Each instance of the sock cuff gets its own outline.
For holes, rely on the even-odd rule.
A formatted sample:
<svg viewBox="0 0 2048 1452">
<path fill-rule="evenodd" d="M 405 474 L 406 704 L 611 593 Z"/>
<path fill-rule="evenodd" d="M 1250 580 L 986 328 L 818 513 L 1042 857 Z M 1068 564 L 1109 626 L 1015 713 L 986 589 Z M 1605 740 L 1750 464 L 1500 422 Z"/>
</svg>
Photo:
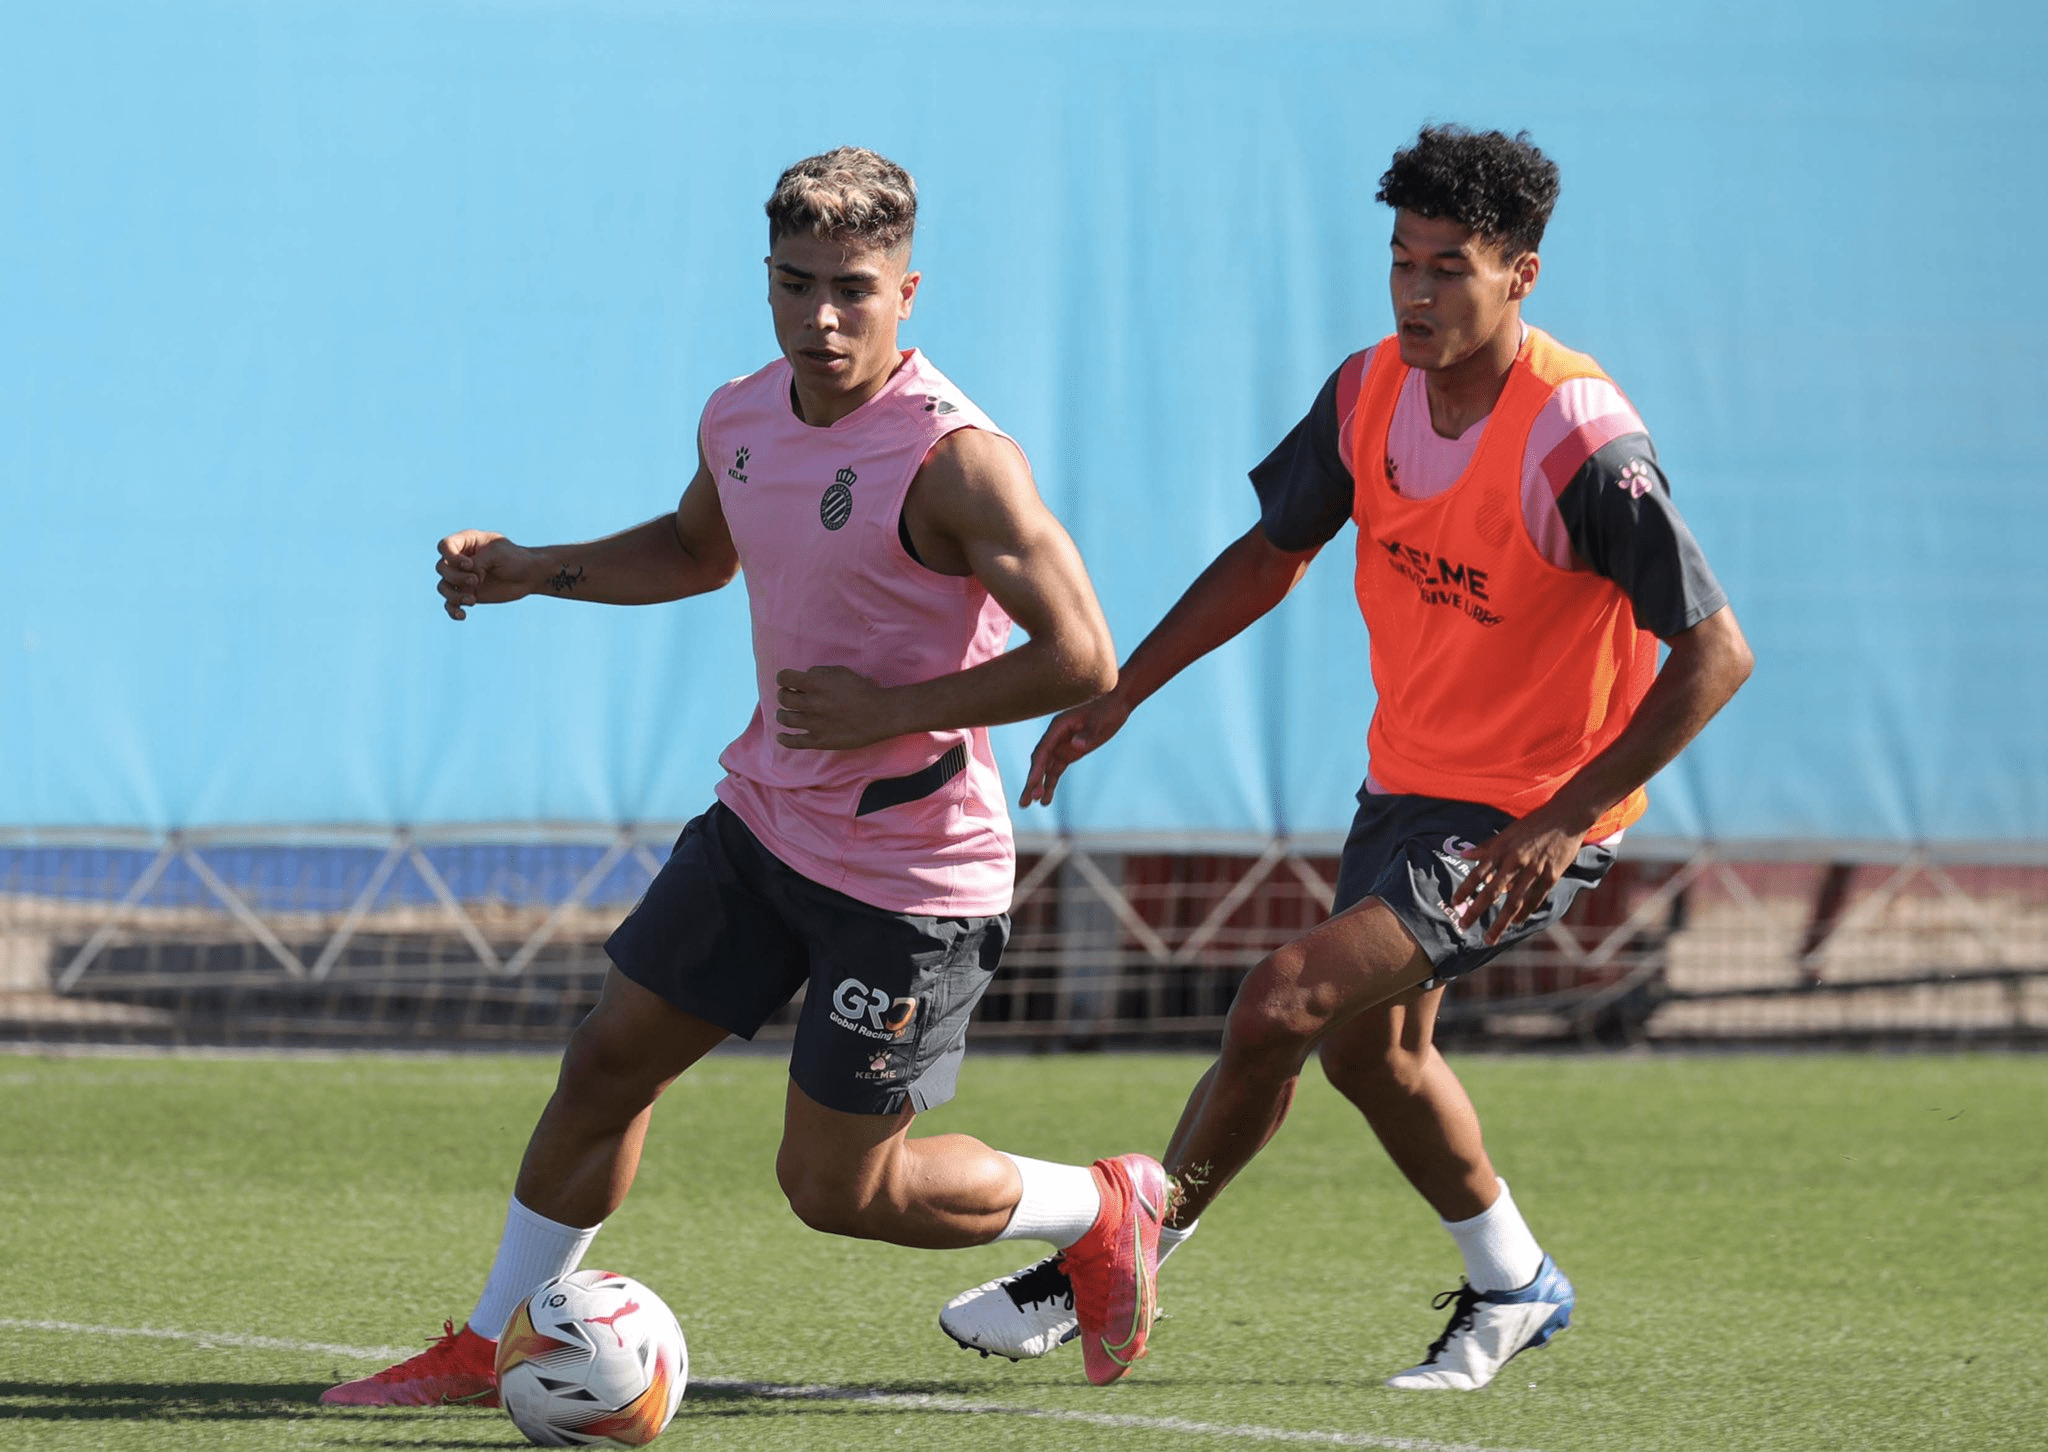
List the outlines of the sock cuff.
<svg viewBox="0 0 2048 1452">
<path fill-rule="evenodd" d="M 1479 1215 L 1460 1222 L 1445 1222 L 1445 1228 L 1456 1243 L 1465 1262 L 1467 1282 L 1477 1292 L 1510 1291 L 1529 1284 L 1540 1271 L 1544 1254 L 1525 1222 L 1504 1181 L 1499 1181 L 1500 1192 L 1494 1203 Z"/>
<path fill-rule="evenodd" d="M 572 1227 L 550 1220 L 520 1203 L 516 1196 L 509 1199 L 503 1231 L 486 1283 L 467 1324 L 479 1335 L 498 1340 L 520 1301 L 543 1283 L 575 1269 L 598 1232 L 598 1227 Z"/>
<path fill-rule="evenodd" d="M 1101 1206 L 1101 1189 L 1091 1168 L 1028 1158 L 997 1150 L 1018 1169 L 1021 1196 L 1009 1222 L 995 1238 L 999 1240 L 1026 1238 L 1045 1240 L 1063 1250 L 1091 1230 Z"/>
<path fill-rule="evenodd" d="M 1505 1205 L 1512 1213 L 1514 1202 L 1506 1181 L 1497 1176 L 1496 1181 L 1499 1192 L 1493 1204 L 1475 1216 L 1460 1221 L 1440 1220 L 1440 1224 L 1448 1231 L 1455 1232 L 1467 1229 L 1479 1229 Z"/>
<path fill-rule="evenodd" d="M 533 1230 L 566 1237 L 588 1234 L 594 1235 L 601 1227 L 603 1222 L 589 1227 L 577 1227 L 554 1221 L 538 1214 L 521 1203 L 515 1195 L 508 1201 L 508 1221 L 516 1222 Z"/>
</svg>

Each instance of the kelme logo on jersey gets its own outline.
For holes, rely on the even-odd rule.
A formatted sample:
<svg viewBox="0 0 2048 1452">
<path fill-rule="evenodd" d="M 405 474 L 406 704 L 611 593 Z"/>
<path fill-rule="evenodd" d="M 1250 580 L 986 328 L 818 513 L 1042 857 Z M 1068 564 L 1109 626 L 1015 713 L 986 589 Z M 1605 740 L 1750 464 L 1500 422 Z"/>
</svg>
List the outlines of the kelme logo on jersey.
<svg viewBox="0 0 2048 1452">
<path fill-rule="evenodd" d="M 852 507 L 852 486 L 857 480 L 857 474 L 850 467 L 837 470 L 834 483 L 826 489 L 821 499 L 820 510 L 821 521 L 827 530 L 835 531 L 843 527 L 850 518 Z"/>
<path fill-rule="evenodd" d="M 924 406 L 924 411 L 938 414 L 942 416 L 958 412 L 957 406 L 947 399 L 935 396 L 928 396 Z"/>
<path fill-rule="evenodd" d="M 1417 586 L 1424 604 L 1457 609 L 1484 627 L 1500 624 L 1506 617 L 1493 609 L 1489 593 L 1489 572 L 1467 563 L 1455 562 L 1439 555 L 1392 540 L 1378 540 L 1391 567 Z"/>
<path fill-rule="evenodd" d="M 749 482 L 745 472 L 750 456 L 750 449 L 746 446 L 741 446 L 736 449 L 733 465 L 726 470 L 727 476 L 741 483 Z"/>
<path fill-rule="evenodd" d="M 847 978 L 833 992 L 831 1021 L 866 1038 L 897 1041 L 907 1038 L 914 1026 L 918 1010 L 918 1001 L 912 997 L 893 998 L 882 990 L 870 988 L 858 979 Z"/>
</svg>

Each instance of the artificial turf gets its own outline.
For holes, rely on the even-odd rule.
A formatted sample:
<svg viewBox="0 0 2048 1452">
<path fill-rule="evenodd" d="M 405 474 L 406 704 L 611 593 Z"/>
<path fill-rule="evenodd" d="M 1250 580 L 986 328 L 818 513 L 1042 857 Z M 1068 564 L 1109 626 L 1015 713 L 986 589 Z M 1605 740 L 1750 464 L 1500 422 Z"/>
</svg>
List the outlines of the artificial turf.
<svg viewBox="0 0 2048 1452">
<path fill-rule="evenodd" d="M 821 1236 L 794 1220 L 773 1182 L 784 1067 L 775 1057 L 718 1053 L 680 1081 L 658 1111 L 639 1185 L 600 1237 L 590 1263 L 636 1275 L 666 1296 L 686 1326 L 697 1383 L 660 1445 L 760 1449 L 1357 1446 L 1493 1449 L 2005 1448 L 2041 1445 L 2048 1414 L 2047 1057 L 1784 1056 L 1467 1058 L 1458 1062 L 1519 1202 L 1580 1291 L 1574 1330 L 1476 1394 L 1390 1392 L 1379 1380 L 1416 1359 L 1442 1323 L 1429 1298 L 1459 1279 L 1451 1245 L 1344 1104 L 1311 1073 L 1287 1127 L 1167 1268 L 1152 1355 L 1115 1388 L 1087 1387 L 1074 1349 L 1021 1366 L 964 1354 L 936 1331 L 935 1310 L 954 1292 L 1036 1255 L 1031 1244 L 923 1253 Z M 0 1447 L 50 1449 L 480 1447 L 525 1445 L 499 1413 L 469 1409 L 376 1411 L 317 1407 L 319 1389 L 382 1364 L 363 1352 L 412 1346 L 468 1310 L 486 1268 L 517 1156 L 554 1075 L 540 1056 L 50 1057 L 0 1055 Z M 970 1056 L 959 1099 L 923 1121 L 1029 1155 L 1070 1160 L 1161 1144 L 1204 1061 L 1181 1055 L 1013 1057 Z"/>
</svg>

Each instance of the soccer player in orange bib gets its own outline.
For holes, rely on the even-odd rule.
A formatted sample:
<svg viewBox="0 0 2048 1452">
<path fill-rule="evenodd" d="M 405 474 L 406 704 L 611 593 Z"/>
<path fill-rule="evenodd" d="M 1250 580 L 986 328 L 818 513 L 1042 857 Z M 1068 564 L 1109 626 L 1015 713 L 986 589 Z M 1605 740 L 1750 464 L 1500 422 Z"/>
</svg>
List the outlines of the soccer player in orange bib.
<svg viewBox="0 0 2048 1452">
<path fill-rule="evenodd" d="M 1346 520 L 1357 524 L 1356 584 L 1378 700 L 1368 733 L 1369 768 L 1343 854 L 1333 916 L 1253 969 L 1230 1010 L 1220 1057 L 1195 1088 L 1163 1160 L 1185 1195 L 1162 1233 L 1162 1259 L 1194 1232 L 1197 1218 L 1280 1127 L 1311 1052 L 1436 1214 L 1464 1257 L 1465 1284 L 1439 1299 L 1453 1314 L 1420 1363 L 1389 1379 L 1396 1389 L 1478 1389 L 1518 1352 L 1543 1344 L 1570 1323 L 1574 1289 L 1531 1232 L 1489 1157 L 1471 1101 L 1431 1040 L 1445 985 L 1557 919 L 1577 893 L 1598 883 L 1646 802 L 1644 783 L 1677 755 L 1748 677 L 1752 657 L 1722 591 L 1675 507 L 1643 421 L 1598 364 L 1524 323 L 1521 310 L 1542 272 L 1538 249 L 1558 191 L 1558 169 L 1525 136 L 1427 127 L 1382 176 L 1378 199 L 1394 209 L 1390 287 L 1397 331 L 1342 363 L 1299 424 L 1252 473 L 1260 521 L 1209 566 L 1132 655 L 1109 694 L 1056 717 L 1035 751 L 1023 800 L 1050 800 L 1063 771 L 1114 736 L 1133 710 L 1175 675 L 1276 606 Z M 1073 1314 L 1056 1260 L 964 1292 L 942 1311 L 941 1326 L 964 1346 L 1014 1358 L 1045 1354 L 1073 1333 Z"/>
</svg>

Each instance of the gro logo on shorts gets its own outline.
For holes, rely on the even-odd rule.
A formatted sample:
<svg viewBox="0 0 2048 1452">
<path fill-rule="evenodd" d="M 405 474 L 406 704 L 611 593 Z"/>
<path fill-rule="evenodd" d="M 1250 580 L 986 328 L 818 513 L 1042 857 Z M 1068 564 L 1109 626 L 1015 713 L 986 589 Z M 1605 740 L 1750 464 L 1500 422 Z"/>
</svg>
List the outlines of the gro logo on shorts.
<svg viewBox="0 0 2048 1452">
<path fill-rule="evenodd" d="M 1462 854 L 1473 849 L 1475 844 L 1454 834 L 1446 837 L 1441 848 L 1434 854 L 1454 876 L 1461 880 L 1469 874 L 1476 864 L 1464 858 Z"/>
<path fill-rule="evenodd" d="M 870 1038 L 896 1040 L 905 1038 L 914 1024 L 919 1004 L 914 997 L 891 998 L 887 993 L 869 987 L 857 979 L 849 978 L 842 981 L 834 991 L 832 1022 Z"/>
</svg>

